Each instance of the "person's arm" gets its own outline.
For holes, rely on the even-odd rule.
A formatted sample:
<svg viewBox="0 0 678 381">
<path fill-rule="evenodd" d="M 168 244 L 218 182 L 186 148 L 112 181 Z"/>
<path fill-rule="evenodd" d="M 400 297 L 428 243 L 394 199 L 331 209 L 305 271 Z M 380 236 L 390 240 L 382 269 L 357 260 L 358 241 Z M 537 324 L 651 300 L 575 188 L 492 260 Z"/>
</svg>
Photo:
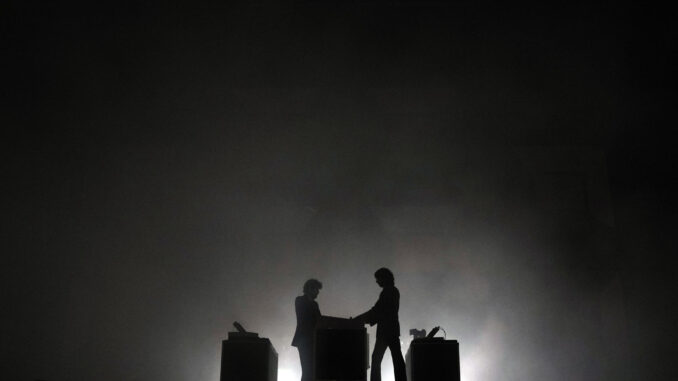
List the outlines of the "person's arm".
<svg viewBox="0 0 678 381">
<path fill-rule="evenodd" d="M 295 312 L 298 320 L 301 320 L 303 315 L 303 307 L 300 299 L 296 297 L 295 302 Z"/>
<path fill-rule="evenodd" d="M 372 326 L 378 322 L 383 314 L 384 307 L 385 305 L 384 294 L 383 291 L 380 295 L 378 300 L 372 308 L 365 313 L 361 314 L 354 318 L 364 323 L 370 324 Z"/>
<path fill-rule="evenodd" d="M 367 324 L 374 325 L 374 322 L 373 322 L 371 310 L 368 311 L 363 313 L 353 318 L 353 319 L 358 321 L 362 324 Z"/>
<path fill-rule="evenodd" d="M 312 311 L 308 311 L 312 313 L 312 323 L 313 328 L 315 328 L 318 323 L 320 319 L 321 315 L 317 302 L 312 302 Z"/>
</svg>

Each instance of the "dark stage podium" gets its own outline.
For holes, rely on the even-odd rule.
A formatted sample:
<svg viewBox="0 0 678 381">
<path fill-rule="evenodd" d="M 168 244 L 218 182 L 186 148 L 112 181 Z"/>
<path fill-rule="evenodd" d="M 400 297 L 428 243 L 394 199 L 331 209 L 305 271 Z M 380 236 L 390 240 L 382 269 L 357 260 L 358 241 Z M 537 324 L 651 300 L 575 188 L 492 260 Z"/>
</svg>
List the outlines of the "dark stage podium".
<svg viewBox="0 0 678 381">
<path fill-rule="evenodd" d="M 314 361 L 315 367 L 314 372 L 316 381 L 332 380 L 353 381 L 366 380 L 368 364 L 369 341 L 367 332 L 364 325 L 349 319 L 323 316 L 319 321 L 315 333 Z"/>
<path fill-rule="evenodd" d="M 445 340 L 442 338 L 419 338 L 412 341 L 406 355 L 406 361 L 408 381 L 460 381 L 459 343 L 455 340 Z"/>
<path fill-rule="evenodd" d="M 229 332 L 229 339 L 222 342 L 221 370 L 220 381 L 277 381 L 278 361 L 278 355 L 268 338 L 259 338 L 257 334 L 247 333 Z"/>
</svg>

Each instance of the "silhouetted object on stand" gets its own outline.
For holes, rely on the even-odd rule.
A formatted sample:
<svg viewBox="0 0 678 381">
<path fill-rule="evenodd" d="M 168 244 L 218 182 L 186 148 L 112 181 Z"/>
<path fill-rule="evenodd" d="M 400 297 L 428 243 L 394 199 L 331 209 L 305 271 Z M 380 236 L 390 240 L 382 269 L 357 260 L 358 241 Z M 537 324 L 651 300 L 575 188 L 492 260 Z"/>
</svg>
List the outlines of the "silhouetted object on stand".
<svg viewBox="0 0 678 381">
<path fill-rule="evenodd" d="M 222 341 L 221 371 L 220 381 L 277 381 L 278 355 L 268 338 L 259 338 L 257 333 L 251 332 L 247 332 L 239 323 L 235 322 L 234 325 L 239 332 L 228 332 L 228 340 Z"/>
<path fill-rule="evenodd" d="M 315 366 L 314 381 L 334 380 L 351 381 L 362 381 L 366 380 L 368 364 L 369 342 L 367 332 L 363 324 L 356 320 L 322 316 L 318 322 L 315 334 L 314 360 Z"/>
<path fill-rule="evenodd" d="M 431 330 L 431 332 L 425 337 L 431 339 L 432 337 L 433 339 L 435 335 L 440 329 L 440 327 L 438 325 Z"/>
<path fill-rule="evenodd" d="M 381 364 L 386 348 L 390 350 L 394 368 L 395 381 L 407 381 L 405 363 L 402 354 L 400 343 L 400 329 L 398 317 L 399 303 L 400 294 L 398 290 L 394 285 L 394 277 L 391 271 L 386 268 L 381 268 L 375 272 L 376 283 L 383 289 L 376 304 L 368 311 L 354 318 L 361 322 L 369 323 L 371 325 L 377 324 L 377 329 L 376 340 L 372 356 L 372 362 L 370 376 L 370 381 L 381 381 Z"/>
<path fill-rule="evenodd" d="M 258 333 L 250 332 L 246 331 L 242 325 L 236 321 L 236 322 L 232 323 L 237 330 L 237 332 L 229 332 L 228 334 L 228 338 L 231 339 L 255 338 L 259 338 Z"/>
<path fill-rule="evenodd" d="M 424 338 L 426 335 L 426 330 L 424 329 L 420 330 L 414 329 L 410 329 L 409 333 L 414 339 L 419 338 Z"/>
<path fill-rule="evenodd" d="M 240 323 L 236 321 L 236 322 L 233 323 L 234 327 L 236 328 L 239 333 L 247 333 L 247 332 L 244 328 Z"/>
<path fill-rule="evenodd" d="M 292 345 L 298 348 L 302 372 L 301 381 L 312 381 L 313 369 L 313 351 L 314 331 L 318 320 L 321 316 L 318 304 L 315 300 L 318 296 L 319 292 L 322 287 L 322 283 L 315 279 L 308 279 L 303 286 L 303 291 L 304 295 L 298 296 L 295 300 L 295 310 L 297 323 Z"/>
<path fill-rule="evenodd" d="M 426 337 L 421 337 L 419 333 L 426 330 L 410 330 L 410 333 L 415 332 L 413 341 L 411 343 L 406 355 L 406 361 L 407 373 L 409 381 L 460 381 L 459 347 L 457 340 L 446 340 L 442 338 L 433 336 L 438 332 L 439 327 L 435 327 Z"/>
</svg>

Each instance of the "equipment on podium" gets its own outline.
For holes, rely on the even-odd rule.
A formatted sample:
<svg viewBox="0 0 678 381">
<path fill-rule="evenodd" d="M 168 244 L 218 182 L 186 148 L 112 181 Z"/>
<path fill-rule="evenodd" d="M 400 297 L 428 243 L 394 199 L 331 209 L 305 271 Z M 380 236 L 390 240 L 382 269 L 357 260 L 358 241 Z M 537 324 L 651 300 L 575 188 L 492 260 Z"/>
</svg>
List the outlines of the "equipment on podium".
<svg viewBox="0 0 678 381">
<path fill-rule="evenodd" d="M 247 332 L 239 323 L 235 322 L 234 325 L 239 332 L 228 332 L 228 340 L 222 341 L 221 371 L 220 381 L 277 381 L 278 359 L 278 355 L 268 338 L 259 338 L 258 334 L 253 332 Z"/>
<path fill-rule="evenodd" d="M 425 337 L 429 339 L 434 338 L 435 334 L 440 330 L 440 327 L 438 325 L 431 330 L 431 332 Z"/>
<path fill-rule="evenodd" d="M 236 321 L 233 324 L 237 330 L 237 332 L 229 332 L 228 334 L 228 338 L 231 339 L 255 338 L 259 338 L 258 333 L 250 332 L 246 331 L 242 325 Z"/>
<path fill-rule="evenodd" d="M 235 328 L 236 328 L 238 332 L 242 333 L 246 333 L 247 332 L 244 328 L 239 322 L 235 321 L 233 324 Z"/>
<path fill-rule="evenodd" d="M 410 335 L 412 335 L 414 339 L 427 337 L 426 336 L 426 330 L 424 329 L 419 330 L 417 329 L 410 329 L 409 331 Z"/>
<path fill-rule="evenodd" d="M 319 381 L 328 380 L 365 381 L 367 376 L 369 345 L 369 340 L 367 332 L 363 324 L 352 319 L 346 319 L 334 317 L 322 316 L 318 322 L 315 332 L 314 359 L 314 380 Z"/>
</svg>

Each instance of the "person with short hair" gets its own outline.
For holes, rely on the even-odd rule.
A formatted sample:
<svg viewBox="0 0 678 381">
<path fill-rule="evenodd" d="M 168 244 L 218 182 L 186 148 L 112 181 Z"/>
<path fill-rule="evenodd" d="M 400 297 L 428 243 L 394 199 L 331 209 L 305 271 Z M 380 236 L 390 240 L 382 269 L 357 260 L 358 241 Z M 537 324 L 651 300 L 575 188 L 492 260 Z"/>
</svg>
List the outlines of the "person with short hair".
<svg viewBox="0 0 678 381">
<path fill-rule="evenodd" d="M 297 323 L 292 345 L 298 348 L 302 372 L 301 381 L 312 381 L 313 375 L 313 346 L 314 330 L 318 320 L 321 315 L 318 304 L 315 300 L 322 288 L 322 283 L 316 279 L 309 279 L 304 283 L 303 290 L 303 295 L 296 297 L 295 302 L 295 308 Z"/>
<path fill-rule="evenodd" d="M 394 277 L 392 272 L 386 268 L 381 268 L 374 273 L 377 285 L 383 288 L 375 305 L 368 311 L 360 315 L 355 318 L 364 324 L 377 325 L 376 342 L 373 350 L 370 377 L 370 381 L 381 381 L 381 364 L 386 348 L 389 348 L 393 362 L 395 381 L 407 381 L 405 365 L 401 349 L 400 338 L 400 328 L 398 316 L 400 294 L 398 289 L 394 286 Z"/>
</svg>

